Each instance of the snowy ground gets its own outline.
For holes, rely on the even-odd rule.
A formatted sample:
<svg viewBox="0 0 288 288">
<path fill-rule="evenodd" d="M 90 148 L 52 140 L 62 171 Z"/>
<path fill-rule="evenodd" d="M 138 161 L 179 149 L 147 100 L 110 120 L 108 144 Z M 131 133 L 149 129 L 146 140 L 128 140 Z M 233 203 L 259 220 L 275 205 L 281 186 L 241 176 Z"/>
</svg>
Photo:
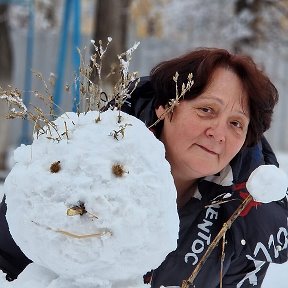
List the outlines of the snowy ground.
<svg viewBox="0 0 288 288">
<path fill-rule="evenodd" d="M 287 288 L 288 278 L 288 263 L 280 265 L 274 264 L 273 263 L 270 267 L 268 271 L 267 276 L 262 286 L 262 288 L 269 288 L 273 287 L 282 288 Z M 279 162 L 280 163 L 280 167 L 288 173 L 288 153 L 277 153 Z M 0 198 L 2 198 L 3 194 L 3 185 L 0 185 Z"/>
</svg>

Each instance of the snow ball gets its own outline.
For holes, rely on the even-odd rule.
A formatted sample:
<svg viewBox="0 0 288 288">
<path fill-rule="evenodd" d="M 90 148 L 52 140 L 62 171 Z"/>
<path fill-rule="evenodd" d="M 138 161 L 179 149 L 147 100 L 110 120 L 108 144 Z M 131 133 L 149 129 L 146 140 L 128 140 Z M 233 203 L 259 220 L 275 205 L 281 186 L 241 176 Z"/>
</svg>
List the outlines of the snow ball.
<svg viewBox="0 0 288 288">
<path fill-rule="evenodd" d="M 241 245 L 244 245 L 242 246 L 246 245 L 246 240 L 244 239 L 241 240 Z"/>
<path fill-rule="evenodd" d="M 267 203 L 280 200 L 284 198 L 287 192 L 288 184 L 288 177 L 286 173 L 282 170 L 278 168 L 274 165 L 261 165 L 252 172 L 246 184 L 247 189 L 252 196 L 254 200 L 258 202 Z"/>
</svg>

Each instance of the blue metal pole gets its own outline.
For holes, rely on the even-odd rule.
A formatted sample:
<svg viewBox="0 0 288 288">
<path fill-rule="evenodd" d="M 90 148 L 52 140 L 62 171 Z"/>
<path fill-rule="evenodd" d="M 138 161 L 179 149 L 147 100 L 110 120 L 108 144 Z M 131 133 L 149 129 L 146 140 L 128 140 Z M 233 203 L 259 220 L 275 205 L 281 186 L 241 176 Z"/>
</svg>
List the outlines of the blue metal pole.
<svg viewBox="0 0 288 288">
<path fill-rule="evenodd" d="M 72 110 L 73 112 L 77 112 L 79 104 L 80 104 L 80 76 L 79 72 L 80 64 L 80 56 L 78 52 L 77 48 L 80 48 L 81 40 L 81 8 L 80 1 L 78 0 L 74 0 L 74 14 L 73 31 L 72 50 L 72 54 L 73 68 L 75 72 L 75 82 L 74 86 L 75 98 L 73 96 L 73 106 Z"/>
<path fill-rule="evenodd" d="M 55 115 L 59 114 L 59 110 L 58 106 L 60 106 L 61 100 L 61 96 L 63 92 L 63 83 L 65 68 L 65 55 L 67 52 L 67 41 L 68 35 L 69 21 L 72 1 L 70 0 L 65 0 L 64 11 L 63 21 L 62 24 L 60 36 L 60 43 L 58 55 L 58 59 L 56 71 L 56 80 L 54 92 L 54 111 Z"/>
<path fill-rule="evenodd" d="M 34 10 L 33 1 L 29 1 L 29 20 L 27 36 L 26 52 L 25 75 L 25 77 L 23 99 L 24 104 L 28 107 L 30 103 L 30 96 L 32 88 L 32 69 L 33 57 L 34 35 Z M 26 144 L 30 144 L 32 140 L 29 136 L 29 122 L 26 120 L 24 120 L 23 123 L 20 140 L 20 143 Z"/>
<path fill-rule="evenodd" d="M 0 4 L 25 4 L 23 5 L 29 4 L 27 3 L 31 0 L 0 0 Z"/>
</svg>

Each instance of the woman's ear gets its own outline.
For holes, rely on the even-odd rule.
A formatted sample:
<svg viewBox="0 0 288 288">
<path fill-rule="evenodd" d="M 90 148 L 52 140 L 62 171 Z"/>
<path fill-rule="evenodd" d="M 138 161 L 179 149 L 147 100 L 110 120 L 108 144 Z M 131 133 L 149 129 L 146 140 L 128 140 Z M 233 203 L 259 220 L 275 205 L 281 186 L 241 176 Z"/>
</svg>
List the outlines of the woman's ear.
<svg viewBox="0 0 288 288">
<path fill-rule="evenodd" d="M 165 117 L 165 109 L 161 104 L 159 107 L 155 109 L 156 114 L 158 119 L 163 120 Z"/>
</svg>

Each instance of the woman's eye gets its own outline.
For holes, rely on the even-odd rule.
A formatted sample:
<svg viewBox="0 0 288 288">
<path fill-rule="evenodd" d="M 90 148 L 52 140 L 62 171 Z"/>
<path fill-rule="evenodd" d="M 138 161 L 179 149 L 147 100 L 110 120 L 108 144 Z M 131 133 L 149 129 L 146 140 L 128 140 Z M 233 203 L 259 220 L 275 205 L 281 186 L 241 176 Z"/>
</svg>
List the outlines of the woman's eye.
<svg viewBox="0 0 288 288">
<path fill-rule="evenodd" d="M 210 113 L 210 115 L 213 111 L 213 109 L 209 107 L 202 107 L 198 109 L 201 109 L 199 110 L 205 113 Z"/>
<path fill-rule="evenodd" d="M 241 122 L 237 121 L 232 121 L 231 124 L 235 127 L 241 129 L 243 128 L 243 126 Z"/>
</svg>

